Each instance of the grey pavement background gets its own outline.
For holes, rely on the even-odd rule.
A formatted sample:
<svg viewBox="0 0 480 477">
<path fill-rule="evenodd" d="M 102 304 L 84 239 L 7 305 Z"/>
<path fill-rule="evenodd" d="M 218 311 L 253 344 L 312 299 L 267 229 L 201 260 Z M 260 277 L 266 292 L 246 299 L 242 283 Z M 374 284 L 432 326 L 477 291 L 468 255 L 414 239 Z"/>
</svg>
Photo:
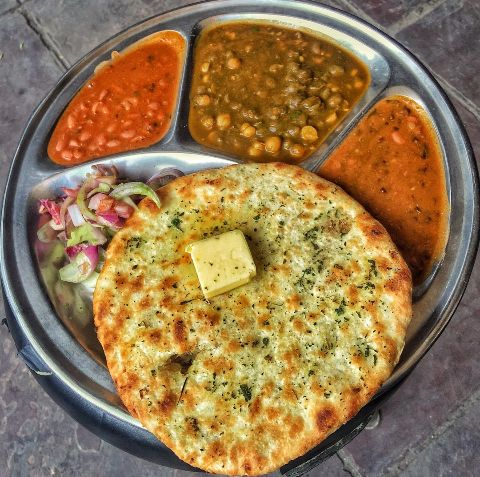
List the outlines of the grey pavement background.
<svg viewBox="0 0 480 477">
<path fill-rule="evenodd" d="M 394 476 L 480 476 L 480 329 L 477 317 L 480 312 L 480 268 L 477 264 L 461 304 L 447 329 L 400 389 L 382 409 L 380 424 L 375 429 L 363 431 L 353 442 L 307 475 L 341 477 Z M 167 0 L 27 0 L 0 0 L 0 188 L 2 192 L 10 162 L 28 116 L 65 70 L 90 49 L 127 26 L 144 18 L 191 2 Z M 146 476 L 163 475 L 187 477 L 190 473 L 163 468 L 136 458 L 111 446 L 84 429 L 60 409 L 38 386 L 19 357 L 6 328 L 0 327 L 0 476 Z M 430 68 L 454 102 L 467 129 L 476 153 L 480 159 L 480 0 L 333 0 L 324 2 L 359 16 L 373 23 L 402 42 Z"/>
</svg>

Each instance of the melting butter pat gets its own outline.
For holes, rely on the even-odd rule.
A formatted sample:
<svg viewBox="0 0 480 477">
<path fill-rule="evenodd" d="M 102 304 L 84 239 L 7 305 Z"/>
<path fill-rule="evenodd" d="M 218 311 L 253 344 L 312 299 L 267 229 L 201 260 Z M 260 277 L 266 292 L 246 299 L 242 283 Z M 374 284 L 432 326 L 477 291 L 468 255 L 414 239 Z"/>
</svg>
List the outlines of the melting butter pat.
<svg viewBox="0 0 480 477">
<path fill-rule="evenodd" d="M 189 244 L 185 250 L 191 255 L 203 293 L 207 299 L 231 290 L 247 283 L 256 275 L 256 268 L 248 244 L 241 230 L 235 230 Z"/>
</svg>

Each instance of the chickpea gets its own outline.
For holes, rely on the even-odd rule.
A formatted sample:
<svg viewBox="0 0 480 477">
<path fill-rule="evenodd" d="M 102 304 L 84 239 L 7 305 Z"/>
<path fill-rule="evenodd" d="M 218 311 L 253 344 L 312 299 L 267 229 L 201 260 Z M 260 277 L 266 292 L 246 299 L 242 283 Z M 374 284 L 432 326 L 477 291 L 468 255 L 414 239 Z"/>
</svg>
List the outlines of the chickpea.
<svg viewBox="0 0 480 477">
<path fill-rule="evenodd" d="M 296 76 L 299 82 L 303 85 L 307 84 L 311 79 L 312 77 L 312 71 L 308 69 L 302 69 L 298 71 L 297 76 Z"/>
<path fill-rule="evenodd" d="M 298 111 L 294 111 L 290 117 L 292 124 L 302 127 L 306 125 L 307 120 L 307 116 L 303 113 L 297 110 Z"/>
<path fill-rule="evenodd" d="M 254 141 L 251 146 L 258 150 L 262 152 L 265 150 L 265 144 L 259 141 Z"/>
<path fill-rule="evenodd" d="M 290 147 L 289 151 L 291 155 L 292 156 L 297 159 L 299 159 L 304 156 L 305 151 L 305 147 L 300 144 L 294 144 Z"/>
<path fill-rule="evenodd" d="M 317 42 L 313 42 L 312 45 L 311 49 L 314 54 L 318 55 L 322 53 L 322 49 L 319 43 Z"/>
<path fill-rule="evenodd" d="M 201 118 L 201 123 L 203 127 L 207 129 L 211 129 L 213 127 L 214 123 L 214 119 L 212 116 L 206 115 Z"/>
<path fill-rule="evenodd" d="M 221 143 L 222 141 L 217 131 L 213 131 L 208 134 L 207 139 L 210 143 Z"/>
<path fill-rule="evenodd" d="M 202 106 L 202 107 L 210 105 L 211 101 L 211 99 L 209 95 L 203 94 L 204 95 L 199 95 L 195 96 L 194 101 L 198 106 Z"/>
<path fill-rule="evenodd" d="M 330 97 L 331 93 L 331 92 L 330 88 L 327 87 L 323 88 L 323 89 L 320 94 L 321 99 L 325 101 Z"/>
<path fill-rule="evenodd" d="M 230 70 L 237 69 L 241 66 L 241 62 L 239 58 L 234 57 L 230 57 L 227 61 L 227 68 L 232 69 Z"/>
<path fill-rule="evenodd" d="M 265 85 L 269 88 L 272 89 L 276 87 L 276 83 L 274 79 L 269 77 L 267 77 L 265 81 Z"/>
<path fill-rule="evenodd" d="M 271 64 L 269 68 L 269 72 L 274 73 L 278 73 L 280 71 L 284 68 L 284 65 L 282 64 Z"/>
<path fill-rule="evenodd" d="M 253 146 L 250 146 L 248 149 L 248 154 L 249 156 L 258 157 L 262 155 L 262 150 L 257 148 Z"/>
<path fill-rule="evenodd" d="M 287 85 L 285 89 L 285 92 L 289 94 L 294 95 L 304 90 L 304 88 L 300 83 L 294 82 L 289 82 L 291 83 Z M 288 82 L 289 80 L 288 74 L 286 78 Z"/>
<path fill-rule="evenodd" d="M 288 61 L 286 66 L 287 70 L 287 72 L 296 74 L 300 71 L 300 65 L 295 61 Z"/>
<path fill-rule="evenodd" d="M 327 102 L 328 106 L 332 108 L 340 106 L 343 100 L 343 96 L 341 94 L 337 93 L 336 93 L 330 97 Z"/>
<path fill-rule="evenodd" d="M 270 136 L 265 139 L 265 148 L 266 152 L 273 154 L 278 152 L 280 150 L 281 146 L 281 138 L 277 136 Z"/>
<path fill-rule="evenodd" d="M 231 117 L 229 113 L 222 113 L 217 116 L 216 121 L 217 126 L 221 129 L 225 129 L 229 127 L 231 123 Z"/>
<path fill-rule="evenodd" d="M 241 114 L 246 120 L 255 121 L 259 119 L 259 117 L 254 110 L 250 109 L 245 109 L 241 111 Z"/>
<path fill-rule="evenodd" d="M 280 130 L 281 126 L 281 124 L 279 121 L 275 120 L 271 120 L 267 125 L 268 131 L 270 131 L 272 133 L 276 133 Z"/>
<path fill-rule="evenodd" d="M 288 139 L 284 139 L 282 146 L 283 150 L 287 151 L 291 148 L 294 143 L 289 139 L 287 138 Z"/>
<path fill-rule="evenodd" d="M 345 73 L 345 69 L 342 67 L 338 65 L 331 65 L 329 68 L 329 70 L 330 74 L 334 77 L 338 77 L 343 75 Z"/>
<path fill-rule="evenodd" d="M 248 123 L 243 123 L 240 127 L 240 134 L 243 136 L 248 138 L 253 137 L 256 133 L 256 128 L 252 126 Z"/>
<path fill-rule="evenodd" d="M 318 114 L 319 111 L 321 107 L 321 104 L 319 98 L 315 96 L 311 96 L 306 99 L 302 101 L 301 105 L 305 110 L 309 112 L 310 115 L 314 114 Z"/>
<path fill-rule="evenodd" d="M 256 135 L 257 137 L 263 139 L 269 135 L 269 129 L 260 125 L 257 126 Z"/>
<path fill-rule="evenodd" d="M 202 76 L 202 82 L 207 83 L 211 82 L 210 81 L 210 75 L 208 74 L 206 74 Z"/>
<path fill-rule="evenodd" d="M 354 83 L 354 87 L 355 89 L 359 89 L 363 87 L 364 85 L 363 81 L 359 80 L 356 80 Z"/>
<path fill-rule="evenodd" d="M 287 97 L 287 105 L 292 109 L 296 109 L 300 104 L 302 100 L 302 97 L 298 95 L 292 95 Z"/>
<path fill-rule="evenodd" d="M 210 67 L 210 63 L 208 62 L 204 62 L 201 66 L 201 71 L 202 73 L 206 73 L 208 72 Z"/>
<path fill-rule="evenodd" d="M 301 132 L 301 136 L 303 140 L 309 142 L 313 142 L 317 140 L 318 138 L 318 134 L 316 129 L 312 126 L 307 125 L 307 126 L 302 127 Z"/>
<path fill-rule="evenodd" d="M 298 136 L 300 133 L 300 129 L 298 126 L 290 125 L 286 131 L 289 136 L 294 137 Z"/>
<path fill-rule="evenodd" d="M 334 123 L 337 119 L 337 115 L 335 111 L 325 118 L 325 123 L 329 124 L 330 125 Z"/>
</svg>

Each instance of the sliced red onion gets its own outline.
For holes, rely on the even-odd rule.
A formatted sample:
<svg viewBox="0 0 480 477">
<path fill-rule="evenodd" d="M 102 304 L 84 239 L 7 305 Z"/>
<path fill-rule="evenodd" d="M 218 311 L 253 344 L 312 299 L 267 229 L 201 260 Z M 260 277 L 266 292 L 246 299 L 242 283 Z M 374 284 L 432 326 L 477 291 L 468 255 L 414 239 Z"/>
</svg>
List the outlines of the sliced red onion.
<svg viewBox="0 0 480 477">
<path fill-rule="evenodd" d="M 67 197 L 76 198 L 79 190 L 79 188 L 73 188 L 75 189 L 65 187 L 61 187 L 62 191 L 64 192 Z"/>
<path fill-rule="evenodd" d="M 78 283 L 88 278 L 95 269 L 98 262 L 98 247 L 94 246 L 85 246 L 82 251 L 77 252 L 70 263 L 59 270 L 60 280 L 73 283 Z"/>
<path fill-rule="evenodd" d="M 58 225 L 62 224 L 60 217 L 60 205 L 54 201 L 49 199 L 40 199 L 39 213 L 43 213 L 48 212 L 51 216 L 54 222 Z"/>
<path fill-rule="evenodd" d="M 67 209 L 71 219 L 74 226 L 79 226 L 85 223 L 85 220 L 77 204 L 73 204 L 67 207 Z"/>
<path fill-rule="evenodd" d="M 119 202 L 118 201 L 114 207 L 115 212 L 117 213 L 119 217 L 124 218 L 129 218 L 133 211 L 133 208 L 129 205 L 122 201 Z"/>
<path fill-rule="evenodd" d="M 161 206 L 158 196 L 152 188 L 141 182 L 129 182 L 117 185 L 109 195 L 114 198 L 119 200 L 134 195 L 142 195 L 149 198 L 160 208 Z"/>
<path fill-rule="evenodd" d="M 79 245 L 69 246 L 65 247 L 65 251 L 70 261 L 72 261 L 72 260 L 79 252 L 84 250 L 85 246 L 84 244 L 77 244 Z"/>
<path fill-rule="evenodd" d="M 96 188 L 91 190 L 86 196 L 88 198 L 92 197 L 95 194 L 99 192 L 106 193 L 110 192 L 110 191 L 112 187 L 111 185 L 104 183 L 100 183 Z"/>
<path fill-rule="evenodd" d="M 93 210 L 97 210 L 98 206 L 102 199 L 107 198 L 107 195 L 103 193 L 99 192 L 92 196 L 88 204 L 88 208 Z"/>
<path fill-rule="evenodd" d="M 60 224 L 58 224 L 52 219 L 47 223 L 49 223 L 52 229 L 58 231 L 64 230 L 64 225 Z"/>
<path fill-rule="evenodd" d="M 86 196 L 88 192 L 98 186 L 98 182 L 93 178 L 89 177 L 83 184 L 80 188 L 76 200 L 76 204 L 78 205 L 81 212 L 83 216 L 86 220 L 90 220 L 96 223 L 97 219 L 95 214 L 90 211 L 86 203 Z"/>
<path fill-rule="evenodd" d="M 98 246 L 91 245 L 85 244 L 77 244 L 77 245 L 66 247 L 65 251 L 71 262 L 75 258 L 78 253 L 82 252 L 86 253 L 93 263 L 95 262 L 95 268 L 98 261 Z"/>
<path fill-rule="evenodd" d="M 48 222 L 44 224 L 37 230 L 37 236 L 39 241 L 43 243 L 49 243 L 54 241 L 57 237 L 57 231 L 52 228 L 50 224 L 50 222 Z"/>
<path fill-rule="evenodd" d="M 123 223 L 119 217 L 116 213 L 106 213 L 104 214 L 98 214 L 98 221 L 102 224 L 116 229 L 122 227 Z"/>
<path fill-rule="evenodd" d="M 90 261 L 92 270 L 96 268 L 98 261 L 99 255 L 98 250 L 98 246 L 93 246 L 89 245 L 87 246 L 86 246 L 83 252 L 85 253 L 89 260 Z"/>
<path fill-rule="evenodd" d="M 118 177 L 118 171 L 116 167 L 112 165 L 97 164 L 92 166 L 92 169 L 98 173 L 98 175 L 103 176 L 114 176 Z"/>
<path fill-rule="evenodd" d="M 101 245 L 105 244 L 108 240 L 104 233 L 103 233 L 101 228 L 97 227 L 96 228 L 94 224 L 92 224 L 92 228 L 93 234 L 97 243 L 100 245 Z"/>
<path fill-rule="evenodd" d="M 128 205 L 133 209 L 131 210 L 137 210 L 138 208 L 138 207 L 132 199 L 128 196 L 122 198 L 122 202 Z"/>
<path fill-rule="evenodd" d="M 70 205 L 75 202 L 75 198 L 71 197 L 72 196 L 67 196 L 64 200 L 61 206 L 60 213 L 60 218 L 61 222 L 64 226 L 66 225 L 66 221 L 65 220 L 67 210 Z"/>
<path fill-rule="evenodd" d="M 114 185 L 117 181 L 117 177 L 115 176 L 99 176 L 95 178 L 97 179 L 99 183 L 109 184 L 110 185 Z"/>
<path fill-rule="evenodd" d="M 154 190 L 162 187 L 173 180 L 177 178 L 186 175 L 178 169 L 174 168 L 165 168 L 160 171 L 150 178 L 146 183 L 148 185 Z"/>
</svg>

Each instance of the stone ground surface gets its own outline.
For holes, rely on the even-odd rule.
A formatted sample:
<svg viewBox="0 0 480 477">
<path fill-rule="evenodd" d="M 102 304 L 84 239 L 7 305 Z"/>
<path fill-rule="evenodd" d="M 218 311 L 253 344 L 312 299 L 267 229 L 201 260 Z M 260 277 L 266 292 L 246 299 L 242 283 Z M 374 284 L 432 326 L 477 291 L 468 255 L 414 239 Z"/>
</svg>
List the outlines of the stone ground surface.
<svg viewBox="0 0 480 477">
<path fill-rule="evenodd" d="M 477 319 L 480 309 L 480 268 L 477 264 L 462 302 L 447 329 L 400 389 L 381 410 L 381 422 L 374 430 L 366 430 L 336 455 L 309 473 L 309 476 L 467 476 L 480 475 L 480 369 L 478 365 L 480 330 Z M 0 187 L 2 191 L 13 153 L 29 114 L 64 71 L 80 57 L 100 42 L 129 25 L 149 16 L 190 2 L 169 0 L 30 0 L 26 1 L 0 0 Z M 95 476 L 168 475 L 186 477 L 191 473 L 171 470 L 142 461 L 102 441 L 79 425 L 56 405 L 37 384 L 19 358 L 6 328 L 1 326 L 0 334 L 0 476 Z M 466 127 L 475 150 L 480 159 L 480 2 L 476 0 L 335 0 L 328 3 L 372 22 L 402 42 L 432 70 L 453 101 Z"/>
</svg>

